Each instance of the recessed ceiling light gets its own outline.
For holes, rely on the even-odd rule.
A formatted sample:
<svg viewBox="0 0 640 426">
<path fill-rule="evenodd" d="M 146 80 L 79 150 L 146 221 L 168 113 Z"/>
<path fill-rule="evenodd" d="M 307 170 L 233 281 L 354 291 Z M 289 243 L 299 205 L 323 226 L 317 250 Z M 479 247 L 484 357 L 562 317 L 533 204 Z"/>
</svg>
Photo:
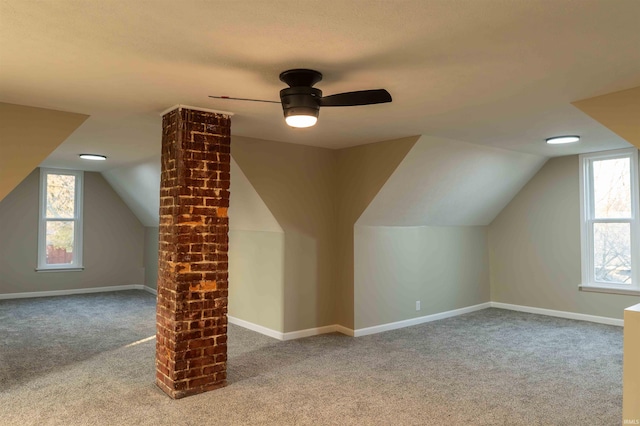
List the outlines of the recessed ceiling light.
<svg viewBox="0 0 640 426">
<path fill-rule="evenodd" d="M 103 161 L 107 159 L 107 157 L 103 155 L 95 154 L 80 154 L 79 157 L 86 160 Z"/>
<path fill-rule="evenodd" d="M 580 140 L 580 136 L 574 135 L 567 135 L 565 136 L 560 136 L 549 138 L 546 139 L 546 143 L 549 144 L 564 144 L 577 142 Z"/>
</svg>

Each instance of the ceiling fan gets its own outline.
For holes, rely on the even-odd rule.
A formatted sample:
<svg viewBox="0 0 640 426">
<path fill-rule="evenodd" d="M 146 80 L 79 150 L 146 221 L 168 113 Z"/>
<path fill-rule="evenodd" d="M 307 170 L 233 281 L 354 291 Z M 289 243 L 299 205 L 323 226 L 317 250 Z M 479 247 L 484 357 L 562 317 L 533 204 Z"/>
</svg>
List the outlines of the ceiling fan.
<svg viewBox="0 0 640 426">
<path fill-rule="evenodd" d="M 291 69 L 281 73 L 279 79 L 290 87 L 280 90 L 280 102 L 275 101 L 228 97 L 229 96 L 209 96 L 210 98 L 271 103 L 281 103 L 286 123 L 292 127 L 303 128 L 315 125 L 319 114 L 320 107 L 356 106 L 392 102 L 391 95 L 383 89 L 366 90 L 342 93 L 322 97 L 322 90 L 312 87 L 322 79 L 322 74 L 318 71 L 307 69 Z"/>
</svg>

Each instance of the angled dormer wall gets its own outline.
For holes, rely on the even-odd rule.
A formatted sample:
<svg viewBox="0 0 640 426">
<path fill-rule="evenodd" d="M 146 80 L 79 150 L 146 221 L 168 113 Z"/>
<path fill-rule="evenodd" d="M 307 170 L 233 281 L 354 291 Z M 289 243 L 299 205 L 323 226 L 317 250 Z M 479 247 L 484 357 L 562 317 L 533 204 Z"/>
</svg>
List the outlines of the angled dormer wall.
<svg viewBox="0 0 640 426">
<path fill-rule="evenodd" d="M 356 330 L 415 318 L 490 302 L 490 286 L 487 226 L 547 160 L 541 157 L 422 135 L 357 221 L 354 228 L 354 289 L 355 295 L 354 310 Z M 420 300 L 420 311 L 415 305 Z"/>
<path fill-rule="evenodd" d="M 626 141 L 640 149 L 640 87 L 633 88 L 574 102 L 572 104 L 583 112 L 588 115 L 626 140 Z"/>
<path fill-rule="evenodd" d="M 102 173 L 104 177 L 125 202 L 145 227 L 158 227 L 159 219 L 159 212 L 160 164 L 160 156 L 125 166 L 111 169 Z"/>
<path fill-rule="evenodd" d="M 284 280 L 283 329 L 276 331 L 290 332 L 334 324 L 335 284 L 335 214 L 334 199 L 337 181 L 334 171 L 335 150 L 233 136 L 232 141 L 232 156 L 266 205 L 284 233 Z M 256 276 L 263 276 L 268 270 L 255 270 Z M 230 211 L 230 224 L 235 219 Z M 234 249 L 232 240 L 229 248 Z M 231 200 L 236 195 L 232 191 Z M 230 288 L 234 285 L 230 280 Z"/>
<path fill-rule="evenodd" d="M 284 232 L 271 212 L 235 160 L 231 158 L 231 192 L 229 214 L 230 221 L 229 242 L 229 283 L 229 316 L 245 321 L 279 332 L 284 332 Z"/>
<path fill-rule="evenodd" d="M 487 238 L 486 226 L 545 160 L 539 157 L 427 136 L 413 137 L 336 150 L 247 138 L 235 136 L 232 143 L 233 164 L 230 215 L 230 316 L 282 333 L 338 324 L 348 328 L 360 329 L 489 301 Z M 158 184 L 159 160 L 150 160 L 102 173 L 144 226 L 144 261 L 147 286 L 155 288 L 157 257 Z M 422 301 L 422 311 L 415 311 L 415 300 Z"/>
<path fill-rule="evenodd" d="M 233 168 L 230 219 L 230 316 L 282 333 L 336 324 L 355 329 L 408 319 L 489 301 L 489 263 L 486 226 L 544 162 L 545 158 L 426 136 L 406 138 L 339 150 L 333 150 L 235 136 L 232 143 Z M 108 174 L 120 192 L 143 186 L 143 165 L 135 165 L 139 170 L 118 170 Z M 156 261 L 157 229 L 147 228 L 147 272 Z M 415 311 L 415 300 L 423 302 L 421 311 Z M 137 197 L 124 193 L 123 200 Z"/>
<path fill-rule="evenodd" d="M 539 156 L 483 146 L 454 140 L 422 135 L 358 220 L 358 225 L 389 226 L 484 226 L 489 224 L 495 217 L 542 166 L 547 159 Z"/>
<path fill-rule="evenodd" d="M 0 201 L 31 173 L 56 148 L 87 119 L 88 115 L 4 103 L 0 103 Z"/>
<path fill-rule="evenodd" d="M 238 165 L 232 157 L 231 164 L 231 195 L 229 213 L 230 220 L 229 245 L 229 278 L 233 283 L 229 290 L 229 315 L 279 332 L 283 331 L 284 280 L 283 275 L 283 233 L 282 229 Z M 160 167 L 160 157 L 154 157 L 143 161 L 103 172 L 104 177 L 145 227 L 144 232 L 144 248 L 145 286 L 155 289 L 157 284 L 158 266 L 158 238 Z"/>
<path fill-rule="evenodd" d="M 355 329 L 354 306 L 356 300 L 354 292 L 354 226 L 356 222 L 415 144 L 420 136 L 413 136 L 405 138 L 358 146 L 337 151 L 336 175 L 340 183 L 336 190 L 336 211 L 337 217 L 336 240 L 336 262 L 335 266 L 337 275 L 335 299 L 336 315 L 336 323 L 351 329 Z"/>
<path fill-rule="evenodd" d="M 144 226 L 144 248 L 143 259 L 145 270 L 144 285 L 152 289 L 156 289 L 158 273 L 158 241 L 160 170 L 160 157 L 158 156 L 143 161 L 112 169 L 102 173 L 103 177 L 126 204 Z"/>
</svg>

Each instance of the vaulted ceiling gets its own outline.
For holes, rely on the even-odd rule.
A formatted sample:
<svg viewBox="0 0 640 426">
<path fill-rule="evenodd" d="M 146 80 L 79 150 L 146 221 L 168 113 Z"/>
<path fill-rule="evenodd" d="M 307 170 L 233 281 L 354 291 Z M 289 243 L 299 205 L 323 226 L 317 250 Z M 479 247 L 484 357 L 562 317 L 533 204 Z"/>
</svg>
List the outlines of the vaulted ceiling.
<svg viewBox="0 0 640 426">
<path fill-rule="evenodd" d="M 178 103 L 234 112 L 232 134 L 331 148 L 339 148 L 411 135 L 427 135 L 546 156 L 553 156 L 628 146 L 617 134 L 574 107 L 570 102 L 640 86 L 640 2 L 635 0 L 542 0 L 518 1 L 502 0 L 312 1 L 240 1 L 162 0 L 126 2 L 117 0 L 91 1 L 60 0 L 52 1 L 0 0 L 0 101 L 90 115 L 89 119 L 43 163 L 50 166 L 106 171 L 142 162 L 159 155 L 160 111 Z M 207 94 L 277 100 L 282 84 L 278 79 L 279 72 L 296 66 L 320 70 L 326 78 L 317 86 L 327 93 L 383 87 L 392 92 L 393 103 L 363 107 L 322 109 L 318 126 L 297 131 L 286 126 L 279 105 L 209 99 Z M 582 143 L 567 147 L 548 147 L 542 140 L 555 134 L 582 134 Z M 79 162 L 77 154 L 88 151 L 106 154 L 110 160 L 101 164 Z"/>
<path fill-rule="evenodd" d="M 357 221 L 358 225 L 383 226 L 477 226 L 488 225 L 545 163 L 546 159 L 541 156 L 482 146 L 441 138 L 421 136 Z"/>
</svg>

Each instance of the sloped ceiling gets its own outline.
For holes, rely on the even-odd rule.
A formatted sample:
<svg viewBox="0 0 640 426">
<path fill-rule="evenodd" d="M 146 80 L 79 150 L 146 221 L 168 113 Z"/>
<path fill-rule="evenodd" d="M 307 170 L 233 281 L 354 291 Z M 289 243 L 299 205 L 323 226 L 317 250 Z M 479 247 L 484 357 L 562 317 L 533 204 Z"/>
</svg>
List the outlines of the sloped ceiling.
<svg viewBox="0 0 640 426">
<path fill-rule="evenodd" d="M 539 169 L 546 161 L 546 157 L 493 148 L 447 139 L 422 136 L 407 155 L 358 220 L 357 225 L 412 226 L 469 226 L 488 225 Z"/>
<path fill-rule="evenodd" d="M 431 0 L 376 1 L 312 0 L 231 1 L 169 0 L 137 1 L 34 1 L 0 0 L 0 101 L 91 114 L 91 118 L 54 153 L 47 165 L 104 171 L 154 156 L 161 136 L 158 112 L 178 103 L 234 112 L 232 135 L 333 148 L 341 148 L 423 134 L 549 156 L 556 156 L 628 146 L 623 139 L 571 106 L 570 102 L 640 85 L 640 0 L 529 0 L 525 1 Z M 317 127 L 301 130 L 286 127 L 279 105 L 209 99 L 207 94 L 276 100 L 284 84 L 277 79 L 280 71 L 301 67 L 318 69 L 325 77 L 317 86 L 326 94 L 381 87 L 391 91 L 393 103 L 349 108 L 323 108 Z M 544 137 L 568 133 L 582 134 L 582 142 L 562 149 L 544 144 Z M 79 162 L 76 153 L 90 149 L 109 155 L 109 161 L 98 165 Z"/>
<path fill-rule="evenodd" d="M 157 227 L 159 223 L 160 185 L 160 157 L 153 157 L 144 161 L 131 165 L 110 170 L 102 173 L 104 177 L 137 217 L 144 226 L 151 227 Z"/>
<path fill-rule="evenodd" d="M 53 151 L 89 117 L 87 115 L 40 108 L 28 107 L 4 103 L 0 103 L 0 201 L 10 192 Z"/>
<path fill-rule="evenodd" d="M 154 157 L 142 162 L 101 173 L 145 227 L 157 227 L 159 223 L 160 158 Z M 282 229 L 274 217 L 238 165 L 232 157 L 231 162 L 231 192 L 229 213 L 231 230 L 282 232 Z"/>
<path fill-rule="evenodd" d="M 623 138 L 628 142 L 640 148 L 640 87 L 636 87 L 631 89 L 620 91 L 571 103 L 576 107 L 596 120 Z"/>
</svg>

